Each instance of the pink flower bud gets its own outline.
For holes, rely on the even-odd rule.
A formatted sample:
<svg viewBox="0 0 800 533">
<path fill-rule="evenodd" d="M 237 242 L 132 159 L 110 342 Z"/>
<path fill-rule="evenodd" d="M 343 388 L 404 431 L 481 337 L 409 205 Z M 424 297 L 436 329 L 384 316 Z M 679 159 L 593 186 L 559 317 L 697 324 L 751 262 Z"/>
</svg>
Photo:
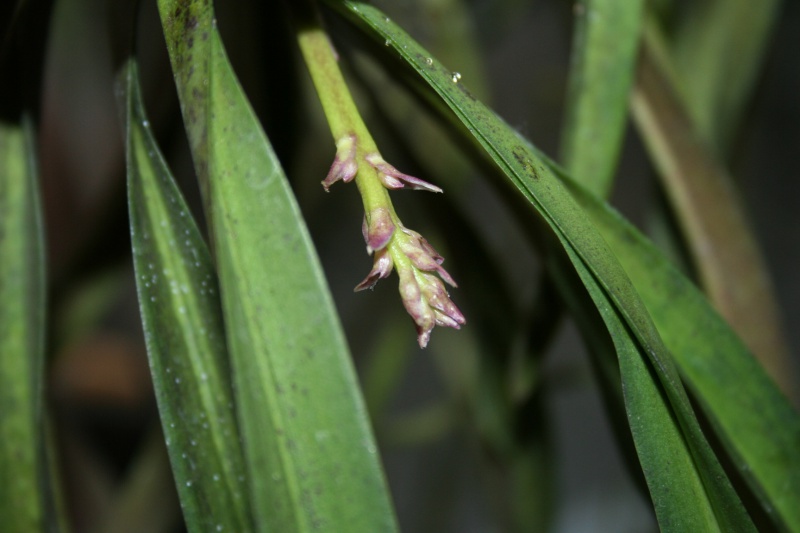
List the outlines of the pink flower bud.
<svg viewBox="0 0 800 533">
<path fill-rule="evenodd" d="M 436 318 L 433 310 L 428 304 L 420 288 L 413 270 L 408 270 L 403 272 L 398 272 L 400 279 L 399 290 L 403 304 L 409 314 L 415 322 L 418 335 L 418 343 L 421 348 L 425 348 L 429 341 L 431 332 L 436 323 Z"/>
<path fill-rule="evenodd" d="M 352 133 L 339 139 L 336 144 L 337 149 L 334 161 L 326 177 L 322 182 L 323 187 L 327 192 L 334 183 L 340 180 L 346 183 L 352 181 L 355 177 L 358 170 L 358 166 L 356 160 L 356 137 Z"/>
<path fill-rule="evenodd" d="M 390 189 L 397 189 L 404 188 L 407 184 L 411 189 L 418 190 L 424 190 L 441 193 L 442 189 L 421 179 L 405 174 L 399 171 L 394 167 L 386 162 L 378 153 L 372 153 L 365 156 L 365 160 L 374 168 L 378 171 L 378 176 L 384 186 Z"/>
<path fill-rule="evenodd" d="M 460 329 L 460 326 L 466 324 L 466 319 L 450 298 L 441 280 L 432 274 L 422 273 L 421 291 L 428 304 L 434 309 L 437 325 Z"/>
<path fill-rule="evenodd" d="M 415 267 L 423 271 L 436 271 L 444 281 L 453 287 L 457 287 L 457 284 L 445 269 L 441 265 L 444 259 L 428 242 L 425 238 L 415 231 L 406 228 L 402 228 L 403 232 L 412 238 L 401 241 L 401 248 L 406 256 L 411 260 Z"/>
<path fill-rule="evenodd" d="M 388 244 L 391 239 L 395 229 L 389 210 L 385 207 L 379 207 L 366 214 L 362 225 L 362 233 L 367 244 L 367 252 L 371 254 L 374 251 L 383 249 Z"/>
<path fill-rule="evenodd" d="M 383 249 L 375 252 L 374 259 L 373 268 L 365 279 L 354 288 L 354 293 L 368 288 L 372 289 L 379 280 L 387 278 L 393 270 L 393 263 L 388 248 Z"/>
</svg>

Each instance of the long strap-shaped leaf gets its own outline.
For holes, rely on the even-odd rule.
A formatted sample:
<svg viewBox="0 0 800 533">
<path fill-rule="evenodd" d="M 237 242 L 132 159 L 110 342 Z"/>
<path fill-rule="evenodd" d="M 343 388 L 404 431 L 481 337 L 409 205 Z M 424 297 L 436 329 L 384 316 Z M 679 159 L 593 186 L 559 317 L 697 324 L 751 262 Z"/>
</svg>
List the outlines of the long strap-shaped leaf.
<svg viewBox="0 0 800 533">
<path fill-rule="evenodd" d="M 603 327 L 609 332 L 613 345 L 598 341 L 589 347 L 595 359 L 610 408 L 621 410 L 622 405 L 617 397 L 621 380 L 624 409 L 642 470 L 650 492 L 661 531 L 707 531 L 716 529 L 713 509 L 680 428 L 656 379 L 646 363 L 647 358 L 632 333 L 582 261 L 566 247 L 580 277 L 564 276 L 567 256 L 551 252 L 548 270 L 554 278 L 585 338 L 590 340 Z M 643 3 L 639 1 L 621 3 L 614 0 L 594 0 L 576 4 L 576 23 L 562 152 L 565 167 L 589 189 L 601 196 L 606 196 L 611 188 L 626 122 L 629 92 L 635 68 Z M 600 312 L 603 324 L 595 324 L 595 313 L 584 308 L 587 303 L 576 294 L 582 282 Z M 619 372 L 601 370 L 613 364 L 618 360 Z"/>
<path fill-rule="evenodd" d="M 640 345 L 600 285 L 587 267 L 570 246 L 565 246 L 567 251 L 579 275 L 595 304 L 612 339 L 619 363 L 625 410 L 641 467 L 650 492 L 660 529 L 665 532 L 708 531 L 722 531 L 725 520 L 718 520 L 715 514 L 713 500 L 707 492 L 679 423 L 673 415 L 670 404 L 650 366 Z"/>
<path fill-rule="evenodd" d="M 647 356 L 669 400 L 670 406 L 678 421 L 713 507 L 718 527 L 726 531 L 753 531 L 752 524 L 700 429 L 671 358 L 636 291 L 606 244 L 543 159 L 526 145 L 501 119 L 474 99 L 458 80 L 434 61 L 429 61 L 428 53 L 376 9 L 360 2 L 341 2 L 329 0 L 331 4 L 363 23 L 382 41 L 387 41 L 431 87 L 450 108 L 520 192 L 530 201 L 552 228 L 566 249 L 587 268 L 622 318 Z"/>
<path fill-rule="evenodd" d="M 726 446 L 737 460 L 737 465 L 767 509 L 775 507 L 778 521 L 800 530 L 800 508 L 795 503 L 800 500 L 800 419 L 724 322 L 709 308 L 707 300 L 665 261 L 639 233 L 622 218 L 571 182 L 566 182 L 575 196 L 587 211 L 631 277 L 686 379 L 701 400 L 709 418 L 718 428 Z M 751 88 L 770 28 L 774 23 L 778 2 L 771 0 L 758 5 L 737 0 L 733 2 L 703 4 L 696 7 L 704 16 L 689 17 L 686 29 L 677 40 L 685 92 L 695 125 L 707 138 L 706 148 L 714 145 L 720 153 L 726 151 L 731 123 L 736 123 L 744 97 Z M 781 343 L 776 331 L 774 311 L 767 305 L 769 312 L 760 312 L 757 320 L 742 320 L 751 330 L 756 324 L 757 335 L 771 343 Z M 675 111 L 675 103 L 667 98 L 667 125 L 679 122 L 682 129 L 675 138 L 691 137 L 681 110 Z M 653 26 L 649 26 L 649 63 L 655 62 Z M 657 94 L 663 94 L 666 79 L 661 79 L 662 85 L 654 85 Z M 693 162 L 698 159 L 696 152 L 682 151 Z M 788 377 L 772 373 L 779 383 L 785 383 Z M 714 338 L 714 343 L 697 341 L 704 338 Z M 724 268 L 732 268 L 729 261 L 722 261 Z M 763 357 L 779 351 L 767 349 Z M 705 175 L 720 174 L 718 169 Z M 719 195 L 712 195 L 716 206 Z M 646 64 L 651 71 L 656 67 Z"/>
<path fill-rule="evenodd" d="M 684 276 L 637 230 L 620 215 L 567 176 L 546 156 L 539 154 L 558 175 L 587 214 L 621 263 L 636 287 L 682 375 L 700 401 L 706 415 L 716 428 L 727 450 L 735 459 L 735 465 L 775 521 L 791 531 L 800 531 L 800 474 L 800 416 L 724 319 L 717 313 L 703 294 Z"/>
<path fill-rule="evenodd" d="M 43 497 L 47 492 L 43 450 L 44 434 L 42 427 L 42 396 L 45 290 L 43 239 L 37 180 L 33 157 L 32 139 L 22 126 L 0 121 L 0 413 L 0 513 L 3 530 L 15 533 L 45 531 L 45 501 Z"/>
<path fill-rule="evenodd" d="M 589 215 L 627 271 L 646 304 L 666 344 L 671 350 L 682 373 L 735 460 L 736 466 L 760 498 L 765 509 L 772 510 L 776 520 L 792 531 L 800 531 L 800 431 L 800 417 L 725 322 L 712 308 L 704 296 L 681 274 L 631 225 L 607 206 L 570 181 L 566 182 L 572 193 Z"/>
<path fill-rule="evenodd" d="M 252 531 L 250 509 L 244 480 L 245 468 L 235 416 L 216 276 L 208 249 L 155 143 L 142 104 L 135 64 L 131 62 L 122 75 L 128 168 L 128 193 L 134 263 L 139 301 L 153 380 L 165 437 L 187 527 L 191 532 L 214 531 Z"/>
<path fill-rule="evenodd" d="M 611 188 L 625 130 L 629 93 L 634 74 L 644 2 L 640 0 L 582 0 L 576 4 L 576 15 L 564 130 L 562 138 L 561 161 L 570 174 L 599 196 L 606 196 Z"/>
<path fill-rule="evenodd" d="M 198 176 L 203 185 L 218 266 L 226 328 L 256 528 L 261 531 L 288 532 L 316 530 L 361 532 L 396 531 L 394 514 L 341 328 L 309 237 L 282 170 L 229 65 L 208 2 L 160 0 L 159 7 Z"/>
</svg>

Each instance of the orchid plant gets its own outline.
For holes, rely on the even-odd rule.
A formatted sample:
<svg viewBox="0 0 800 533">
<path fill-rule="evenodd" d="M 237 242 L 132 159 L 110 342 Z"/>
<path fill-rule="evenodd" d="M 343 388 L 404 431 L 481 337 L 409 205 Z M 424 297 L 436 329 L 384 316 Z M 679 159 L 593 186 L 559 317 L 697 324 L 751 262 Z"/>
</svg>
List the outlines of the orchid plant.
<svg viewBox="0 0 800 533">
<path fill-rule="evenodd" d="M 780 20 L 780 1 L 710 0 L 706 2 L 579 0 L 570 6 L 557 2 L 435 0 L 286 0 L 282 2 L 189 0 L 17 0 L 0 9 L 0 514 L 3 533 L 58 531 L 329 532 L 458 531 L 565 532 L 597 515 L 592 531 L 800 531 L 800 419 L 791 357 L 770 275 L 730 155 Z M 558 91 L 564 108 L 544 98 L 555 125 L 541 117 L 530 125 L 508 99 L 502 117 L 489 104 L 498 66 L 484 62 L 500 35 L 518 33 L 513 69 L 544 76 L 532 62 L 548 32 L 518 28 L 524 22 L 571 21 L 558 30 L 573 40 Z M 659 194 L 634 202 L 647 207 L 648 222 L 638 227 L 626 219 L 624 199 L 631 177 L 659 179 Z M 629 121 L 638 135 L 645 170 L 620 163 Z M 560 415 L 552 406 L 580 387 L 592 407 Z M 526 138 L 560 129 L 560 149 L 550 156 Z M 593 487 L 603 486 L 604 513 L 578 512 Z M 383 282 L 394 274 L 417 337 Z M 349 268 L 361 260 L 358 221 L 372 266 L 366 276 Z M 559 12 L 559 17 L 534 17 L 537 4 Z M 576 494 L 568 473 L 584 472 Z M 597 466 L 602 480 L 585 477 Z"/>
</svg>

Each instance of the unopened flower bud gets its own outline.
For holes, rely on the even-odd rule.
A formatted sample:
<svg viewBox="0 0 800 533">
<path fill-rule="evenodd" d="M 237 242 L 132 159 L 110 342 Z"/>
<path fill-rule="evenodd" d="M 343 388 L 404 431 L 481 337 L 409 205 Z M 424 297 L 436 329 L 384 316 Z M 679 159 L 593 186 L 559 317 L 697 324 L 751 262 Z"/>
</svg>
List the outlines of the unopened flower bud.
<svg viewBox="0 0 800 533">
<path fill-rule="evenodd" d="M 427 240 L 418 233 L 412 230 L 406 228 L 402 228 L 403 232 L 411 238 L 402 240 L 400 246 L 406 256 L 411 260 L 415 267 L 423 271 L 436 271 L 444 281 L 453 287 L 457 287 L 456 283 L 446 270 L 441 265 L 445 259 L 429 244 Z"/>
<path fill-rule="evenodd" d="M 383 249 L 391 239 L 395 229 L 389 210 L 385 207 L 379 207 L 366 214 L 362 225 L 362 233 L 367 245 L 367 252 L 371 254 L 373 251 Z"/>
<path fill-rule="evenodd" d="M 399 171 L 394 167 L 386 162 L 378 153 L 373 153 L 365 155 L 365 160 L 374 168 L 378 171 L 378 176 L 384 186 L 390 189 L 397 189 L 404 188 L 407 184 L 411 189 L 418 190 L 425 190 L 433 192 L 442 192 L 442 189 L 421 179 L 403 173 Z"/>
<path fill-rule="evenodd" d="M 407 311 L 414 321 L 417 329 L 419 346 L 422 348 L 426 347 L 430 338 L 431 331 L 436 324 L 436 318 L 433 310 L 428 304 L 418 283 L 413 269 L 397 271 L 400 279 L 399 286 L 399 290 L 403 304 Z"/>
<path fill-rule="evenodd" d="M 326 191 L 336 182 L 340 180 L 346 183 L 352 181 L 355 177 L 358 170 L 358 166 L 356 160 L 356 137 L 352 133 L 339 139 L 336 144 L 337 149 L 334 161 L 326 177 L 321 183 Z"/>
<path fill-rule="evenodd" d="M 460 329 L 460 326 L 466 324 L 466 319 L 450 298 L 441 280 L 432 274 L 426 273 L 422 273 L 420 286 L 422 294 L 430 306 L 434 311 L 437 325 Z"/>
<path fill-rule="evenodd" d="M 393 270 L 393 263 L 388 248 L 384 248 L 374 253 L 374 261 L 372 269 L 365 279 L 354 288 L 354 293 L 366 289 L 372 289 L 378 280 L 387 278 Z"/>
</svg>

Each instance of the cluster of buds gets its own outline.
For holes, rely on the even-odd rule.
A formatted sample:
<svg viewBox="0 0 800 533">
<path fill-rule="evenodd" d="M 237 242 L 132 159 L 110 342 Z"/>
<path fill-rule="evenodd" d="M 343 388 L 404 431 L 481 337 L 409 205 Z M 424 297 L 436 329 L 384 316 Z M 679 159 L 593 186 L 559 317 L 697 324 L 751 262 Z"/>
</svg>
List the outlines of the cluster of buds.
<svg viewBox="0 0 800 533">
<path fill-rule="evenodd" d="M 362 228 L 368 252 L 374 256 L 373 268 L 364 280 L 355 287 L 355 292 L 371 288 L 381 279 L 388 277 L 393 270 L 397 271 L 399 279 L 399 289 L 404 306 L 416 324 L 419 345 L 423 348 L 427 345 L 432 329 L 437 325 L 458 329 L 467 322 L 462 313 L 451 300 L 443 281 L 455 288 L 457 284 L 442 266 L 444 259 L 420 234 L 403 226 L 395 214 L 390 204 L 367 207 Z M 350 134 L 338 139 L 336 157 L 326 178 L 322 183 L 326 191 L 337 181 L 350 182 L 360 172 L 372 172 L 386 189 L 408 188 L 436 192 L 443 192 L 438 187 L 412 176 L 402 173 L 389 164 L 376 152 L 368 153 L 361 158 L 366 165 L 360 166 L 355 134 Z"/>
</svg>

